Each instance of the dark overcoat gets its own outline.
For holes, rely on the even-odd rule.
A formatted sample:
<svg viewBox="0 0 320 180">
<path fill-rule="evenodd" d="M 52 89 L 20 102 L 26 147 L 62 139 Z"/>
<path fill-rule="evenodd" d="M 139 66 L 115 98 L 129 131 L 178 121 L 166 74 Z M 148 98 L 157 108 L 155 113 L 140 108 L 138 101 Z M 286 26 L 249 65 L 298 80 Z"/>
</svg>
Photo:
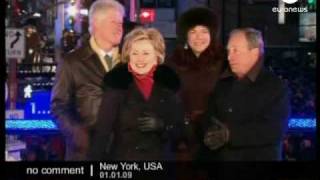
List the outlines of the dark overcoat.
<svg viewBox="0 0 320 180">
<path fill-rule="evenodd" d="M 201 134 L 199 131 L 201 122 L 201 117 L 208 108 L 208 97 L 214 91 L 216 83 L 225 65 L 223 52 L 218 50 L 222 49 L 211 44 L 199 57 L 196 57 L 190 48 L 186 49 L 178 46 L 172 55 L 168 57 L 166 64 L 167 64 L 176 71 L 181 81 L 181 87 L 179 93 L 185 108 L 185 115 L 186 127 L 185 138 L 188 145 L 180 151 L 187 153 L 180 158 L 183 160 L 187 159 L 191 160 L 198 149 Z"/>
<path fill-rule="evenodd" d="M 174 159 L 175 142 L 180 133 L 180 125 L 183 121 L 183 112 L 180 100 L 176 94 L 179 88 L 179 80 L 175 72 L 165 65 L 159 65 L 154 73 L 154 85 L 149 99 L 145 100 L 134 81 L 133 76 L 128 70 L 128 64 L 120 64 L 107 74 L 104 79 L 105 89 L 95 129 L 94 137 L 90 148 L 89 159 L 96 160 L 167 160 Z M 150 114 L 164 123 L 164 127 L 161 131 L 146 132 L 139 131 L 137 118 L 146 113 Z"/>
<path fill-rule="evenodd" d="M 216 161 L 273 161 L 281 159 L 281 146 L 283 137 L 287 127 L 288 118 L 290 113 L 289 92 L 287 85 L 269 71 L 263 68 L 259 73 L 254 81 L 248 79 L 238 80 L 235 76 L 228 73 L 230 75 L 223 76 L 217 84 L 216 90 L 209 99 L 209 109 L 203 122 L 203 135 L 211 124 L 211 117 L 215 117 L 227 126 L 229 130 L 229 142 L 215 151 L 211 151 L 204 146 L 200 159 L 205 161 L 209 160 Z"/>
<path fill-rule="evenodd" d="M 92 125 L 95 123 L 98 109 L 100 105 L 102 93 L 103 95 L 102 83 L 105 71 L 97 55 L 90 46 L 88 42 L 78 49 L 75 50 L 66 55 L 58 64 L 57 72 L 55 78 L 55 83 L 52 90 L 51 99 L 51 109 L 53 117 L 57 120 L 59 128 L 65 137 L 66 143 L 66 160 L 86 160 L 86 156 L 88 148 Z"/>
</svg>

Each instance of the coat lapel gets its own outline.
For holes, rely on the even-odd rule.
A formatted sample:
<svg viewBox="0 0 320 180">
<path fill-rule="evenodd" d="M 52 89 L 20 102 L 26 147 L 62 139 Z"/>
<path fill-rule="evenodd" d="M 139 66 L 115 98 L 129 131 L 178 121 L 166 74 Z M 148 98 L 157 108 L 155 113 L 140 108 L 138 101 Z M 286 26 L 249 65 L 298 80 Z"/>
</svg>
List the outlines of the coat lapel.
<svg viewBox="0 0 320 180">
<path fill-rule="evenodd" d="M 88 70 L 95 74 L 99 77 L 103 78 L 106 72 L 105 71 L 100 61 L 100 60 L 96 54 L 93 55 L 89 58 L 84 61 L 83 60 L 84 66 L 85 66 L 89 69 Z"/>
<path fill-rule="evenodd" d="M 105 74 L 106 73 L 102 65 L 98 56 L 92 49 L 88 43 L 83 49 L 79 55 L 80 59 L 82 62 L 84 66 L 88 68 L 88 71 L 90 71 L 94 74 L 95 74 L 99 77 L 103 78 L 103 77 Z"/>
</svg>

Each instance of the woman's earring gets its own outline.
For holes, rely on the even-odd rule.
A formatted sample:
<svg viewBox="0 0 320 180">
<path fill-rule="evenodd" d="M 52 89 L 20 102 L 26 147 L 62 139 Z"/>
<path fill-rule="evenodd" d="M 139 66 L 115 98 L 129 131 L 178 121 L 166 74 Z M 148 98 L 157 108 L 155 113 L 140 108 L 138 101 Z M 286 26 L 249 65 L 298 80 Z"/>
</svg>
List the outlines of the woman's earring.
<svg viewBox="0 0 320 180">
<path fill-rule="evenodd" d="M 185 43 L 184 48 L 186 51 L 188 49 L 188 45 L 189 44 Z"/>
</svg>

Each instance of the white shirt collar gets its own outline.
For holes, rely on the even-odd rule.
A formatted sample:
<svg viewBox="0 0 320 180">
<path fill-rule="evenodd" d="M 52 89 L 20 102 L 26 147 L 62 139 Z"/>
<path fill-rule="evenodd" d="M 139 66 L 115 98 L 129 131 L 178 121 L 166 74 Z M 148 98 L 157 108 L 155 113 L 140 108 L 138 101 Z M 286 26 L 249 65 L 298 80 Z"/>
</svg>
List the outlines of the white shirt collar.
<svg viewBox="0 0 320 180">
<path fill-rule="evenodd" d="M 105 52 L 104 50 L 99 47 L 95 40 L 93 36 L 92 35 L 89 41 L 91 48 L 92 46 L 93 52 L 94 50 L 97 54 L 103 66 L 107 73 L 109 70 L 109 69 L 105 61 L 105 55 L 109 55 L 112 59 L 112 62 L 114 65 L 118 63 L 117 56 L 118 55 L 114 53 L 118 53 L 118 48 L 112 48 L 109 52 Z M 116 57 L 113 57 L 114 56 Z"/>
</svg>

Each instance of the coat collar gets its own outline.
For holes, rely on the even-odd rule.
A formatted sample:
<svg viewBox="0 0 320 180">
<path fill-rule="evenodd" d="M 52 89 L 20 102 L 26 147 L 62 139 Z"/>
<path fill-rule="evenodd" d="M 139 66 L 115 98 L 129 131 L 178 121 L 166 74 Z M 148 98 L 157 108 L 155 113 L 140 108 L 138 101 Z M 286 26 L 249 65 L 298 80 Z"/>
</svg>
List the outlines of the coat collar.
<svg viewBox="0 0 320 180">
<path fill-rule="evenodd" d="M 91 56 L 95 56 L 98 57 L 94 50 L 91 47 L 89 43 L 89 41 L 85 42 L 83 46 L 77 50 L 77 53 L 79 53 L 78 57 L 80 57 L 79 59 L 83 61 L 86 61 L 84 60 L 90 59 Z"/>
<path fill-rule="evenodd" d="M 90 57 L 94 56 L 98 58 L 100 57 L 98 55 L 91 46 L 89 41 L 85 41 L 83 46 L 76 50 L 75 50 L 78 55 L 79 59 L 83 61 L 84 61 L 91 58 Z M 114 62 L 118 63 L 120 60 L 119 52 L 119 48 L 117 47 L 115 48 L 114 48 L 112 52 L 113 54 L 112 56 L 114 60 Z"/>
<path fill-rule="evenodd" d="M 263 69 L 263 60 L 258 60 L 258 61 L 248 73 L 247 72 L 246 78 L 252 82 L 255 82 L 257 80 L 258 76 Z M 237 78 L 236 76 L 231 70 L 230 66 L 228 66 L 228 67 L 223 73 L 220 78 L 222 79 L 230 77 Z"/>
<path fill-rule="evenodd" d="M 185 48 L 180 45 L 179 44 L 173 53 L 169 58 L 168 60 L 177 65 L 178 68 L 185 69 L 210 69 L 219 67 L 221 66 L 217 65 L 222 63 L 224 58 L 224 53 L 221 47 L 218 45 L 215 46 L 211 45 L 198 57 L 195 56 L 190 47 L 187 49 L 183 49 Z"/>
<path fill-rule="evenodd" d="M 110 87 L 116 89 L 121 89 L 126 90 L 133 81 L 133 76 L 128 70 L 128 64 L 126 63 L 122 63 L 120 64 L 119 64 L 106 74 L 104 78 L 103 85 L 105 87 Z M 170 68 L 168 66 L 164 65 L 158 65 L 158 66 L 154 74 L 154 82 L 162 86 L 175 92 L 179 91 L 180 85 L 180 81 L 177 74 Z"/>
</svg>

